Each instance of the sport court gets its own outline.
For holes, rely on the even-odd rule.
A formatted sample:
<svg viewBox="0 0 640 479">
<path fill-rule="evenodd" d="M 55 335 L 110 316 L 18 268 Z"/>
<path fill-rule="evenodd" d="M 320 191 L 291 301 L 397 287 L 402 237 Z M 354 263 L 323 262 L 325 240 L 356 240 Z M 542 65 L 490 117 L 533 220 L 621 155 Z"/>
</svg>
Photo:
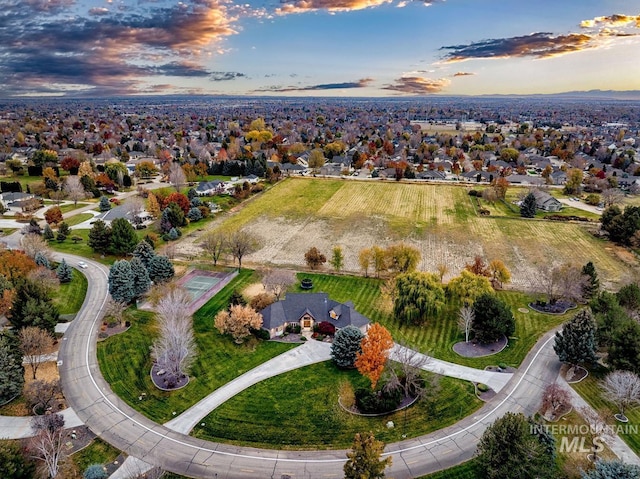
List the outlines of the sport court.
<svg viewBox="0 0 640 479">
<path fill-rule="evenodd" d="M 190 313 L 192 314 L 196 311 L 212 297 L 216 294 L 234 278 L 238 274 L 237 271 L 228 272 L 193 270 L 179 280 L 177 284 L 184 288 L 190 293 L 192 300 L 189 306 Z"/>
</svg>

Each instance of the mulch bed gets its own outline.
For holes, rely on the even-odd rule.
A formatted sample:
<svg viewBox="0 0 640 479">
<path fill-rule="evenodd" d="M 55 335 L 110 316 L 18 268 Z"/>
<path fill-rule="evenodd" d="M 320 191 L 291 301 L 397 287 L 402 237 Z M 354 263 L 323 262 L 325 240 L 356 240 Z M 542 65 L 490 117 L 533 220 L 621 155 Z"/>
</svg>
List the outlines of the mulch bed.
<svg viewBox="0 0 640 479">
<path fill-rule="evenodd" d="M 476 386 L 476 396 L 481 400 L 485 402 L 487 402 L 494 398 L 497 394 L 493 389 L 490 389 L 486 391 L 482 392 L 477 388 L 477 383 Z"/>
<path fill-rule="evenodd" d="M 112 327 L 106 326 L 103 324 L 98 334 L 98 341 L 104 340 L 110 337 L 124 332 L 128 330 L 131 326 L 126 326 L 122 323 Z"/>
<path fill-rule="evenodd" d="M 166 391 L 172 391 L 183 388 L 189 383 L 189 378 L 187 375 L 183 375 L 175 380 L 173 385 L 170 387 L 168 384 L 168 380 L 166 374 L 159 374 L 162 370 L 155 363 L 152 367 L 150 375 L 153 382 L 155 386 L 159 389 Z"/>
<path fill-rule="evenodd" d="M 565 313 L 569 310 L 578 307 L 575 303 L 569 301 L 565 301 L 559 300 L 552 304 L 550 303 L 544 303 L 540 304 L 536 303 L 530 303 L 528 306 L 538 312 L 548 314 L 558 314 L 560 315 Z"/>
<path fill-rule="evenodd" d="M 588 371 L 584 368 L 580 366 L 572 367 L 566 364 L 561 367 L 561 373 L 565 379 L 567 383 L 571 384 L 579 382 L 588 376 Z"/>
<path fill-rule="evenodd" d="M 458 354 L 464 357 L 481 357 L 496 354 L 502 351 L 507 346 L 508 340 L 504 335 L 500 340 L 492 343 L 482 343 L 475 341 L 463 342 L 465 341 L 459 342 L 453 345 L 453 350 Z"/>
<path fill-rule="evenodd" d="M 517 368 L 511 367 L 512 366 L 508 366 L 505 368 L 501 368 L 498 366 L 488 366 L 484 368 L 484 370 L 493 372 L 514 373 L 517 371 Z"/>
</svg>

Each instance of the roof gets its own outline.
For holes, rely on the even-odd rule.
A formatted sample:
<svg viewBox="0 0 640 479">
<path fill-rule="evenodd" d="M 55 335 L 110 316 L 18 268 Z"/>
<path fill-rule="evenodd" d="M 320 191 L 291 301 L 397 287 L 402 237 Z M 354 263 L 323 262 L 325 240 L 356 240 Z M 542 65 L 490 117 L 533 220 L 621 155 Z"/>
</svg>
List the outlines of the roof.
<svg viewBox="0 0 640 479">
<path fill-rule="evenodd" d="M 196 191 L 201 192 L 207 191 L 214 190 L 222 186 L 223 182 L 219 180 L 213 180 L 211 181 L 203 181 L 198 184 L 196 188 Z"/>
<path fill-rule="evenodd" d="M 287 323 L 298 322 L 308 312 L 317 322 L 328 321 L 339 329 L 351 325 L 361 328 L 370 322 L 367 318 L 355 310 L 352 302 L 340 303 L 330 299 L 327 293 L 287 293 L 285 299 L 272 304 L 261 311 L 264 329 L 274 329 Z M 331 318 L 330 311 L 334 311 L 337 316 L 336 320 Z"/>
</svg>

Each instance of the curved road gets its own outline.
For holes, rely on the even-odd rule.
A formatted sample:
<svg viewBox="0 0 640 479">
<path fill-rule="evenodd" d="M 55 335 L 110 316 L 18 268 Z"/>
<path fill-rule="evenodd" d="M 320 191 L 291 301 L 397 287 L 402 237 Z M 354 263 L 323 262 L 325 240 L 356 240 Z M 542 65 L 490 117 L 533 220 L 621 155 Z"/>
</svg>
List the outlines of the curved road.
<svg viewBox="0 0 640 479">
<path fill-rule="evenodd" d="M 60 258 L 64 257 L 70 265 L 76 265 L 78 260 L 84 260 L 89 266 L 82 271 L 87 277 L 89 286 L 84 304 L 63 339 L 59 357 L 62 362 L 59 367 L 63 387 L 68 403 L 91 430 L 103 439 L 130 455 L 178 474 L 199 478 L 280 478 L 285 475 L 298 478 L 342 477 L 342 467 L 346 459 L 345 450 L 317 451 L 283 451 L 255 449 L 208 442 L 185 435 L 153 422 L 130 407 L 114 394 L 100 373 L 96 356 L 97 329 L 101 310 L 108 296 L 108 269 L 101 264 L 71 255 L 57 254 Z M 496 397 L 473 415 L 454 425 L 426 436 L 388 445 L 385 453 L 393 457 L 393 465 L 387 469 L 389 477 L 401 479 L 419 476 L 460 463 L 473 455 L 478 440 L 488 425 L 508 411 L 532 414 L 538 409 L 541 389 L 557 377 L 560 365 L 551 347 L 552 331 L 538 342 L 509 383 Z"/>
</svg>

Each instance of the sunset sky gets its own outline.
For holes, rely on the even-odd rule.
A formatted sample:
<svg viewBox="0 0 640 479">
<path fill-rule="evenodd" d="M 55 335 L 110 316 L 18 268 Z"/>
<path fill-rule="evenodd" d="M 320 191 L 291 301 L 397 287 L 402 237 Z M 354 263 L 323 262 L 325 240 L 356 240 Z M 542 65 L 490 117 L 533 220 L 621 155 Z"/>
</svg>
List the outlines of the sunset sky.
<svg viewBox="0 0 640 479">
<path fill-rule="evenodd" d="M 512 94 L 551 93 L 580 90 L 640 90 L 640 0 L 618 0 L 445 0 L 275 0 L 240 3 L 224 0 L 2 0 L 0 12 L 0 97 L 67 95 L 87 97 L 152 94 L 210 94 L 292 96 L 386 96 Z"/>
</svg>

